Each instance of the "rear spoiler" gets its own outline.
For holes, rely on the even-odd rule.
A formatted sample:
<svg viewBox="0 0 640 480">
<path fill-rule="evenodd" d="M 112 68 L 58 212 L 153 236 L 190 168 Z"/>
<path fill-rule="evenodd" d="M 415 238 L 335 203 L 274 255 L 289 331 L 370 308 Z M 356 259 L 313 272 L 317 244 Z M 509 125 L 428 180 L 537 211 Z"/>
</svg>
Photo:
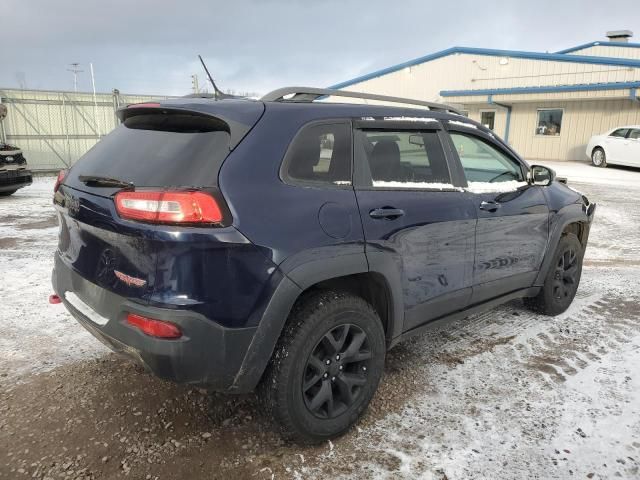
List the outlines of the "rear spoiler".
<svg viewBox="0 0 640 480">
<path fill-rule="evenodd" d="M 122 123 L 129 118 L 139 115 L 157 114 L 164 115 L 178 114 L 207 117 L 209 119 L 217 119 L 220 123 L 220 129 L 226 131 L 230 134 L 230 150 L 234 149 L 259 120 L 264 112 L 264 103 L 244 100 L 228 100 L 211 102 L 206 100 L 188 99 L 181 99 L 151 103 L 131 104 L 117 110 L 116 114 Z"/>
</svg>

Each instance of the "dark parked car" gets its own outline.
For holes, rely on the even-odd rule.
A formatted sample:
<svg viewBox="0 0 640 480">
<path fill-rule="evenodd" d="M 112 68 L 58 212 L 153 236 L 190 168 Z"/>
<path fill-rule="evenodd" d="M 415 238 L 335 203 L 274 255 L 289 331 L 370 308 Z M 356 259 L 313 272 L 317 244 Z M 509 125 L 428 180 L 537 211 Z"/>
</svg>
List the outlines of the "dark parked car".
<svg viewBox="0 0 640 480">
<path fill-rule="evenodd" d="M 7 196 L 11 195 L 20 188 L 30 185 L 32 182 L 32 176 L 31 172 L 28 168 L 26 160 L 21 150 L 17 147 L 0 142 L 0 196 Z"/>
<path fill-rule="evenodd" d="M 402 99 L 431 109 L 317 102 L 327 94 L 375 99 L 379 96 L 314 89 L 281 89 L 258 100 L 175 99 L 157 103 L 132 105 L 119 111 L 120 125 L 57 180 L 54 202 L 62 225 L 53 275 L 55 295 L 84 327 L 115 350 L 127 354 L 162 378 L 228 392 L 248 392 L 258 387 L 261 401 L 286 436 L 313 443 L 345 432 L 365 410 L 375 392 L 384 367 L 385 352 L 399 342 L 435 324 L 491 308 L 506 301 L 522 298 L 528 307 L 553 316 L 566 310 L 576 294 L 595 204 L 555 179 L 554 172 L 542 166 L 529 167 L 512 149 L 489 130 L 443 105 Z"/>
</svg>

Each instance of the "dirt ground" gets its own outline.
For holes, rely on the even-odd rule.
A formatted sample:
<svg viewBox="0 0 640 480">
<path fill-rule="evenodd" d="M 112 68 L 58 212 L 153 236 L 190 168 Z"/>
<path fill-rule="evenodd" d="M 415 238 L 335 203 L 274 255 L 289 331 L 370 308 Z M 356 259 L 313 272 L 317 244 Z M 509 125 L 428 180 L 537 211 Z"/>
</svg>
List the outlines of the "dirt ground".
<svg viewBox="0 0 640 480">
<path fill-rule="evenodd" d="M 59 307 L 48 305 L 49 277 L 57 229 L 50 203 L 52 181 L 40 179 L 31 187 L 0 201 L 0 268 L 5 296 L 0 314 L 4 334 L 0 340 L 0 479 L 109 479 L 114 478 L 159 479 L 386 478 L 463 479 L 640 478 L 640 178 L 640 171 L 610 168 L 603 171 L 581 164 L 556 164 L 561 175 L 564 168 L 571 184 L 599 204 L 578 296 L 568 311 L 554 319 L 530 313 L 518 301 L 431 331 L 389 352 L 382 385 L 364 419 L 344 437 L 313 448 L 284 443 L 274 432 L 269 419 L 262 416 L 253 395 L 237 396 L 215 395 L 162 381 L 105 349 Z"/>
</svg>

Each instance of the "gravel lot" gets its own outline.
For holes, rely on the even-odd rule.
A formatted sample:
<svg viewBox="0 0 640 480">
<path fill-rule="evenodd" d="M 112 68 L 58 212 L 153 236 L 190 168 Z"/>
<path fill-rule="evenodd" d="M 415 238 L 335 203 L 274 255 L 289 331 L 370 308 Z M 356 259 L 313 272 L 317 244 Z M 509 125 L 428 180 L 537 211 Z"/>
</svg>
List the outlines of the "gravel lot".
<svg viewBox="0 0 640 480">
<path fill-rule="evenodd" d="M 0 201 L 0 270 L 3 276 L 0 349 L 0 478 L 160 479 L 187 478 L 382 478 L 468 479 L 640 478 L 640 171 L 620 168 L 596 169 L 583 163 L 548 163 L 598 205 L 577 300 L 565 314 L 554 318 L 530 314 L 518 301 L 430 332 L 389 352 L 383 384 L 361 424 L 341 439 L 309 449 L 283 443 L 257 409 L 255 397 L 214 395 L 164 382 L 111 353 L 78 325 L 60 306 L 49 306 L 51 259 L 56 244 L 57 224 L 50 202 L 53 179 L 37 179 L 34 185 Z"/>
</svg>

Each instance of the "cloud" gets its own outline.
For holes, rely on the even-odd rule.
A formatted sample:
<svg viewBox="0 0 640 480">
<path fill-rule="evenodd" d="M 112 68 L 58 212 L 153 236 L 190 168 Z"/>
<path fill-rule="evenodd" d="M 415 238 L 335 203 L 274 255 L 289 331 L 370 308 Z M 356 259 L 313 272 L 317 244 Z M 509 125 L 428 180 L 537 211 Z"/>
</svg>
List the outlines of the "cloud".
<svg viewBox="0 0 640 480">
<path fill-rule="evenodd" d="M 461 0 L 456 2 L 400 1 L 321 1 L 309 2 L 286 0 L 218 2 L 195 0 L 180 2 L 157 0 L 125 1 L 65 0 L 4 0 L 2 27 L 3 45 L 0 57 L 0 87 L 16 87 L 24 81 L 29 88 L 72 90 L 72 74 L 66 70 L 70 62 L 79 62 L 86 71 L 79 76 L 79 89 L 90 90 L 88 62 L 94 63 L 98 91 L 109 91 L 115 87 L 126 93 L 185 94 L 190 92 L 192 74 L 198 74 L 201 86 L 207 82 L 196 55 L 202 54 L 221 88 L 263 93 L 279 86 L 298 84 L 325 86 L 380 68 L 455 45 L 546 51 L 604 38 L 606 29 L 640 28 L 640 14 L 635 1 L 620 0 L 614 8 L 602 2 L 540 0 L 526 3 L 504 1 L 484 2 Z"/>
</svg>

